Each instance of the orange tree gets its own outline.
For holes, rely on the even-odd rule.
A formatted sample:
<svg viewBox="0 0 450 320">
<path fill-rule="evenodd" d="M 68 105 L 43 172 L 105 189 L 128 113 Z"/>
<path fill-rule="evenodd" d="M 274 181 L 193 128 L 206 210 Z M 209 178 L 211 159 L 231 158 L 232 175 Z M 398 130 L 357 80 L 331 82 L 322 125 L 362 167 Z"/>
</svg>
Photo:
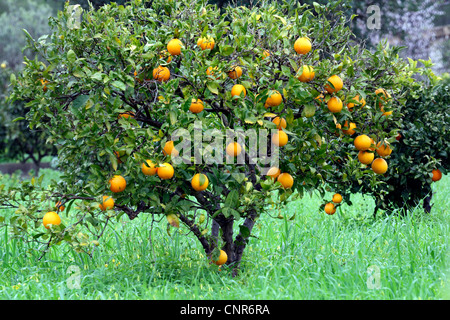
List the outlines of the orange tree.
<svg viewBox="0 0 450 320">
<path fill-rule="evenodd" d="M 398 56 L 399 48 L 387 50 L 381 45 L 367 58 L 376 64 L 377 68 L 363 71 L 372 75 L 369 79 L 383 78 L 386 85 L 375 90 L 376 96 L 371 102 L 365 100 L 355 93 L 349 95 L 354 100 L 342 107 L 353 116 L 365 115 L 364 123 L 355 124 L 356 130 L 347 130 L 339 125 L 336 133 L 341 144 L 334 146 L 335 156 L 334 162 L 337 167 L 336 181 L 329 181 L 329 185 L 344 198 L 345 202 L 351 204 L 350 195 L 359 192 L 372 195 L 376 202 L 374 216 L 380 208 L 391 213 L 393 209 L 409 208 L 419 205 L 422 200 L 425 211 L 430 213 L 431 185 L 442 177 L 449 168 L 448 155 L 450 151 L 448 142 L 450 138 L 448 127 L 449 115 L 447 108 L 450 101 L 448 81 L 435 76 L 431 70 L 432 61 L 401 61 Z M 366 131 L 365 127 L 378 125 L 381 130 L 391 137 L 384 139 L 375 134 L 367 135 L 367 139 L 373 139 L 373 144 L 364 146 L 361 139 L 363 135 L 358 132 L 358 125 L 363 125 L 362 131 Z M 373 183 L 368 179 L 361 179 L 360 175 L 361 167 L 367 171 L 379 171 L 378 183 Z M 407 77 L 399 77 L 398 70 L 403 70 Z M 379 110 L 374 117 L 370 116 L 374 108 Z M 355 139 L 346 139 L 349 135 Z M 419 62 L 423 67 L 418 67 Z"/>
<path fill-rule="evenodd" d="M 401 123 L 398 117 L 387 117 L 382 114 L 403 104 L 402 89 L 412 79 L 409 71 L 396 56 L 398 48 L 369 52 L 355 42 L 348 26 L 351 19 L 344 16 L 336 3 L 315 6 L 299 5 L 297 1 L 265 2 L 254 8 L 229 7 L 223 15 L 205 1 L 151 1 L 133 0 L 128 6 L 108 5 L 96 11 L 84 12 L 79 21 L 75 21 L 68 6 L 49 22 L 54 32 L 38 42 L 30 39 L 29 45 L 44 62 L 25 58 L 25 70 L 13 79 L 10 100 L 25 100 L 29 109 L 27 117 L 33 127 L 43 129 L 49 136 L 48 142 L 57 145 L 60 169 L 63 174 L 60 181 L 43 190 L 39 178 L 15 188 L 1 188 L 0 201 L 4 207 L 17 209 L 9 221 L 15 235 L 32 237 L 46 247 L 66 241 L 78 251 L 92 252 L 92 245 L 97 245 L 108 224 L 126 215 L 131 219 L 149 215 L 156 220 L 167 219 L 168 226 L 187 228 L 200 242 L 208 256 L 217 264 L 227 263 L 237 270 L 257 219 L 270 210 L 281 208 L 288 202 L 314 191 L 324 194 L 350 178 L 366 182 L 374 189 L 381 183 L 380 174 L 387 163 L 371 170 L 345 154 L 353 151 L 356 136 L 365 134 L 371 139 L 358 139 L 358 146 L 363 150 L 376 148 L 377 143 L 394 140 Z M 345 106 L 352 102 L 356 111 L 364 103 L 364 112 L 350 112 Z M 327 207 L 327 213 L 335 213 L 334 205 Z M 45 79 L 46 90 L 42 90 L 41 79 Z M 41 225 L 44 215 L 47 221 L 57 221 Z M 55 212 L 63 217 L 60 221 L 54 216 Z"/>
</svg>

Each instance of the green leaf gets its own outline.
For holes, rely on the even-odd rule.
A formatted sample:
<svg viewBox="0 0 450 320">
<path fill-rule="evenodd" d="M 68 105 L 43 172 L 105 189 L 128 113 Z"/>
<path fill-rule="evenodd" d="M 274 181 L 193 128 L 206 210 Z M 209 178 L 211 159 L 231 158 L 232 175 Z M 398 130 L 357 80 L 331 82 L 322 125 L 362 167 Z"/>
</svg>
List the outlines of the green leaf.
<svg viewBox="0 0 450 320">
<path fill-rule="evenodd" d="M 111 82 L 111 85 L 119 89 L 120 90 L 125 91 L 126 89 L 126 84 L 121 81 L 116 81 L 118 80 Z"/>
<path fill-rule="evenodd" d="M 231 55 L 234 51 L 235 50 L 234 47 L 227 45 L 220 47 L 220 51 L 223 56 L 227 56 Z"/>
<path fill-rule="evenodd" d="M 239 226 L 240 232 L 243 238 L 248 238 L 250 236 L 250 232 L 249 228 L 243 225 L 241 225 Z"/>
<path fill-rule="evenodd" d="M 67 53 L 67 58 L 69 62 L 73 63 L 75 62 L 77 58 L 75 53 L 71 48 Z"/>
<path fill-rule="evenodd" d="M 302 112 L 302 116 L 309 118 L 315 115 L 316 107 L 313 105 L 312 104 L 308 104 L 307 106 L 306 104 Z"/>
<path fill-rule="evenodd" d="M 207 88 L 212 92 L 210 93 L 217 94 L 219 93 L 218 88 L 219 87 L 218 83 L 214 82 L 207 82 Z"/>
</svg>

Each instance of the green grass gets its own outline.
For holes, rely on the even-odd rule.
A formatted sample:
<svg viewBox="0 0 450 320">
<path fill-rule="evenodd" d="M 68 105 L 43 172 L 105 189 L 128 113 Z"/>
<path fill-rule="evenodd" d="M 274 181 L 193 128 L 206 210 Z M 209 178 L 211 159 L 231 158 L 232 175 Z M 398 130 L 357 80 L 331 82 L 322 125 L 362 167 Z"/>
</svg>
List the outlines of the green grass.
<svg viewBox="0 0 450 320">
<path fill-rule="evenodd" d="M 262 217 L 254 229 L 255 234 L 244 254 L 240 275 L 232 278 L 228 269 L 209 264 L 198 242 L 183 228 L 167 236 L 165 223 L 154 226 L 149 242 L 151 220 L 147 215 L 130 222 L 126 216 L 107 231 L 91 260 L 86 254 L 77 254 L 66 245 L 54 247 L 39 263 L 40 248 L 32 243 L 25 243 L 11 238 L 6 228 L 0 229 L 0 299 L 233 299 L 449 299 L 449 224 L 448 209 L 450 202 L 448 198 L 450 177 L 446 176 L 435 185 L 434 206 L 431 214 L 424 214 L 421 208 L 411 208 L 407 217 L 381 216 L 374 220 L 371 216 L 374 204 L 372 199 L 359 195 L 353 195 L 353 206 L 343 205 L 334 216 L 329 216 L 317 211 L 322 199 L 315 197 L 308 197 L 290 204 L 282 214 L 296 217 L 291 221 Z M 72 265 L 80 267 L 81 289 L 69 289 L 67 269 Z M 367 286 L 368 266 L 377 266 L 380 271 L 381 289 L 372 289 Z M 57 173 L 50 170 L 41 170 L 50 177 L 57 178 Z"/>
</svg>

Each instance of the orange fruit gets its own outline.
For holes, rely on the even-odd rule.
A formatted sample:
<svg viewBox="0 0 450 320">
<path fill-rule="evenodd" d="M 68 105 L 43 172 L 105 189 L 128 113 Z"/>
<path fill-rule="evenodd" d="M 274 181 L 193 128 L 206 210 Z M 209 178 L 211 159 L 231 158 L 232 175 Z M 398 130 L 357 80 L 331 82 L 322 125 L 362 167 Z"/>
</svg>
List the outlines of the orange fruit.
<svg viewBox="0 0 450 320">
<path fill-rule="evenodd" d="M 337 193 L 333 195 L 332 200 L 335 203 L 340 203 L 342 200 L 343 199 L 341 194 Z"/>
<path fill-rule="evenodd" d="M 269 107 L 275 107 L 281 104 L 282 102 L 282 96 L 278 91 L 274 90 L 274 93 L 270 95 L 267 99 L 265 103 L 266 108 Z"/>
<path fill-rule="evenodd" d="M 276 117 L 271 121 L 277 126 L 277 128 L 281 130 L 282 128 L 286 128 L 287 127 L 287 123 L 285 119 L 284 118 Z"/>
<path fill-rule="evenodd" d="M 305 37 L 301 37 L 296 40 L 294 44 L 294 50 L 299 54 L 306 54 L 310 51 L 312 47 L 311 43 L 309 39 Z"/>
<path fill-rule="evenodd" d="M 277 181 L 281 183 L 281 184 L 284 189 L 289 189 L 293 186 L 294 180 L 292 176 L 288 173 L 282 173 L 277 177 Z"/>
<path fill-rule="evenodd" d="M 346 120 L 342 129 L 343 133 L 347 135 L 352 135 L 357 131 L 353 130 L 356 128 L 356 124 L 352 122 L 349 125 L 347 121 Z M 344 129 L 344 128 L 348 128 L 349 129 Z"/>
<path fill-rule="evenodd" d="M 302 69 L 302 72 L 298 78 L 301 82 L 309 82 L 313 80 L 315 76 L 315 74 L 314 70 L 312 66 L 305 65 Z"/>
<path fill-rule="evenodd" d="M 146 160 L 143 164 L 142 162 L 141 169 L 142 173 L 145 175 L 151 176 L 156 174 L 157 170 L 156 163 L 155 163 L 150 160 Z"/>
<path fill-rule="evenodd" d="M 364 134 L 357 136 L 354 140 L 354 144 L 357 150 L 362 151 L 368 150 L 371 147 L 372 143 L 372 139 L 368 136 Z"/>
<path fill-rule="evenodd" d="M 327 104 L 329 111 L 333 113 L 337 113 L 341 111 L 343 107 L 343 104 L 340 98 L 336 97 L 332 97 L 327 103 Z"/>
<path fill-rule="evenodd" d="M 209 182 L 208 177 L 204 174 L 196 173 L 198 174 L 195 174 L 191 181 L 191 185 L 194 190 L 199 191 L 204 191 L 208 186 Z"/>
<path fill-rule="evenodd" d="M 228 257 L 225 251 L 221 250 L 220 249 L 220 254 L 218 260 L 216 260 L 216 261 L 211 258 L 213 263 L 219 266 L 225 264 L 227 262 L 228 258 Z"/>
<path fill-rule="evenodd" d="M 442 172 L 438 169 L 433 169 L 432 172 L 433 175 L 432 180 L 434 182 L 439 181 L 442 177 Z"/>
<path fill-rule="evenodd" d="M 48 225 L 60 225 L 61 221 L 61 219 L 57 213 L 52 211 L 46 213 L 43 218 L 43 224 L 46 229 L 48 229 L 51 227 Z"/>
<path fill-rule="evenodd" d="M 170 54 L 174 56 L 179 55 L 181 54 L 182 44 L 183 46 L 182 42 L 178 39 L 171 39 L 167 45 L 167 50 L 169 53 Z"/>
<path fill-rule="evenodd" d="M 122 118 L 126 118 L 126 119 L 130 118 L 134 118 L 135 114 L 135 113 L 131 111 L 127 111 L 129 112 L 119 113 L 118 119 Z"/>
<path fill-rule="evenodd" d="M 377 174 L 383 174 L 387 171 L 388 167 L 387 161 L 382 158 L 378 158 L 373 161 L 371 166 L 374 173 L 375 172 Z"/>
<path fill-rule="evenodd" d="M 202 50 L 210 49 L 211 50 L 213 49 L 215 45 L 215 41 L 212 37 L 208 36 L 206 37 L 202 37 L 198 39 L 197 44 Z"/>
<path fill-rule="evenodd" d="M 168 163 L 164 163 L 158 167 L 157 174 L 158 175 L 160 179 L 164 180 L 172 178 L 174 174 L 174 169 L 172 165 Z"/>
<path fill-rule="evenodd" d="M 241 67 L 239 66 L 233 66 L 230 71 L 227 73 L 230 78 L 232 79 L 236 79 L 240 77 L 242 77 L 241 76 L 243 72 Z"/>
<path fill-rule="evenodd" d="M 331 202 L 326 204 L 324 209 L 327 214 L 329 215 L 333 215 L 336 211 L 336 209 L 333 203 Z"/>
<path fill-rule="evenodd" d="M 271 167 L 268 171 L 266 175 L 274 179 L 276 179 L 281 173 L 280 169 L 276 167 Z"/>
<path fill-rule="evenodd" d="M 340 91 L 343 87 L 343 83 L 342 79 L 338 76 L 336 75 L 332 75 L 334 76 L 329 77 L 326 84 L 325 89 L 328 93 L 334 93 Z M 333 86 L 333 87 L 329 84 L 331 83 Z"/>
<path fill-rule="evenodd" d="M 212 77 L 214 75 L 215 71 L 219 70 L 218 69 L 218 68 L 216 65 L 215 67 L 209 66 L 206 71 L 206 73 L 207 75 Z M 220 79 L 220 73 L 218 77 L 216 77 L 216 80 Z"/>
<path fill-rule="evenodd" d="M 287 144 L 288 140 L 288 136 L 284 131 L 280 130 L 278 132 L 272 135 L 272 139 L 271 139 L 273 144 L 279 147 L 281 147 Z"/>
<path fill-rule="evenodd" d="M 389 156 L 392 152 L 392 150 L 389 145 L 385 144 L 382 144 L 381 140 L 380 142 L 378 142 L 376 151 L 377 153 L 380 157 L 384 157 Z"/>
<path fill-rule="evenodd" d="M 361 96 L 357 95 L 351 99 L 359 102 L 356 103 L 356 104 L 361 106 L 361 108 L 365 106 L 366 104 L 366 103 L 365 99 L 359 97 Z M 352 110 L 355 105 L 355 103 L 351 102 L 347 104 L 347 109 L 348 107 L 349 111 L 353 111 Z"/>
<path fill-rule="evenodd" d="M 61 201 L 58 201 L 55 205 L 57 208 L 59 212 L 63 212 L 65 209 L 66 208 L 62 205 Z"/>
<path fill-rule="evenodd" d="M 174 142 L 172 141 L 167 141 L 164 146 L 163 149 L 163 153 L 165 156 L 170 155 L 173 157 L 177 157 L 179 155 L 179 151 L 174 147 Z"/>
<path fill-rule="evenodd" d="M 246 95 L 246 90 L 244 86 L 239 84 L 237 84 L 233 86 L 231 90 L 231 95 L 232 97 L 236 96 L 240 96 L 242 92 L 243 93 L 243 97 L 247 96 Z"/>
<path fill-rule="evenodd" d="M 122 176 L 118 175 L 114 175 L 109 181 L 110 186 L 110 190 L 115 193 L 122 192 L 126 187 L 126 181 Z"/>
<path fill-rule="evenodd" d="M 386 101 L 391 98 L 391 96 L 385 89 L 381 88 L 380 88 L 376 90 L 375 93 L 379 98 L 382 101 Z M 380 101 L 378 104 L 382 112 L 384 112 L 384 107 L 382 103 Z"/>
<path fill-rule="evenodd" d="M 192 99 L 191 104 L 189 110 L 193 113 L 199 113 L 203 111 L 204 110 L 204 106 L 202 100 L 198 99 Z"/>
<path fill-rule="evenodd" d="M 235 157 L 240 155 L 242 151 L 242 148 L 240 144 L 236 142 L 231 142 L 233 143 L 228 144 L 226 148 L 226 153 L 231 157 Z"/>
<path fill-rule="evenodd" d="M 367 164 L 365 165 L 371 164 L 374 158 L 374 154 L 373 152 L 365 151 L 359 151 L 358 156 L 358 160 L 363 164 Z"/>
<path fill-rule="evenodd" d="M 384 111 L 383 116 L 389 116 L 393 114 L 393 111 L 387 111 L 389 112 L 385 112 Z"/>
<path fill-rule="evenodd" d="M 159 66 L 153 70 L 153 79 L 163 82 L 168 81 L 170 77 L 170 71 L 167 67 Z"/>
<path fill-rule="evenodd" d="M 114 201 L 112 197 L 104 195 L 103 197 L 103 201 L 99 206 L 102 211 L 105 211 L 113 208 L 114 206 Z"/>
</svg>

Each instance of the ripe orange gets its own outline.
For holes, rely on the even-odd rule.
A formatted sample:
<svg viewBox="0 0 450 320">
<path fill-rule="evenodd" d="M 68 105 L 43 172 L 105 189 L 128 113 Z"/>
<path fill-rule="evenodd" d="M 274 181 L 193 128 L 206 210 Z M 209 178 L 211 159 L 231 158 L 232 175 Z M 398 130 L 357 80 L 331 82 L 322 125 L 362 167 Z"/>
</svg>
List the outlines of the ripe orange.
<svg viewBox="0 0 450 320">
<path fill-rule="evenodd" d="M 276 117 L 271 121 L 275 124 L 276 124 L 277 128 L 281 130 L 282 128 L 286 128 L 287 127 L 287 123 L 285 119 L 284 118 Z"/>
<path fill-rule="evenodd" d="M 209 66 L 206 71 L 206 73 L 207 75 L 212 77 L 214 75 L 215 71 L 219 70 L 218 69 L 218 68 L 216 65 L 215 67 Z M 216 76 L 216 80 L 220 79 L 220 73 L 217 78 Z"/>
<path fill-rule="evenodd" d="M 347 135 L 352 135 L 357 131 L 353 130 L 356 128 L 356 124 L 352 122 L 349 125 L 347 121 L 345 121 L 345 122 L 342 129 L 343 133 Z M 349 129 L 344 129 L 344 128 L 348 128 Z"/>
<path fill-rule="evenodd" d="M 114 175 L 109 181 L 110 186 L 110 190 L 115 193 L 122 192 L 126 187 L 126 181 L 122 176 L 118 175 Z"/>
<path fill-rule="evenodd" d="M 119 113 L 118 119 L 122 118 L 126 118 L 126 119 L 130 118 L 134 118 L 135 114 L 135 113 L 131 111 L 127 111 L 129 112 Z"/>
<path fill-rule="evenodd" d="M 274 93 L 270 95 L 267 99 L 265 103 L 266 108 L 269 107 L 275 107 L 281 104 L 282 102 L 282 96 L 278 91 L 274 90 Z"/>
<path fill-rule="evenodd" d="M 385 112 L 384 111 L 383 116 L 389 116 L 393 114 L 393 111 L 387 111 L 389 112 Z"/>
<path fill-rule="evenodd" d="M 99 206 L 102 211 L 105 211 L 113 208 L 114 206 L 114 201 L 112 197 L 108 196 L 104 195 L 106 196 L 103 196 L 103 201 Z"/>
<path fill-rule="evenodd" d="M 243 72 L 241 67 L 239 66 L 233 66 L 229 72 L 227 73 L 230 78 L 232 79 L 236 79 L 240 77 L 242 77 L 241 76 Z"/>
<path fill-rule="evenodd" d="M 357 95 L 351 100 L 353 100 L 358 101 L 357 105 L 360 105 L 362 109 L 366 104 L 366 103 L 365 99 L 359 97 L 361 96 Z M 353 111 L 352 110 L 355 105 L 355 103 L 351 102 L 347 104 L 347 109 L 348 107 L 349 111 Z"/>
<path fill-rule="evenodd" d="M 174 147 L 174 142 L 172 141 L 167 141 L 164 146 L 163 149 L 163 153 L 165 156 L 170 155 L 173 157 L 177 157 L 179 155 L 179 151 Z"/>
<path fill-rule="evenodd" d="M 327 104 L 329 111 L 333 113 L 337 113 L 341 111 L 343 107 L 343 104 L 340 98 L 336 97 L 332 97 L 328 102 Z"/>
<path fill-rule="evenodd" d="M 181 54 L 182 44 L 183 46 L 182 42 L 178 39 L 171 39 L 167 45 L 167 50 L 169 53 L 170 54 L 174 56 L 179 55 Z"/>
<path fill-rule="evenodd" d="M 277 177 L 277 181 L 281 183 L 281 184 L 284 189 L 289 189 L 293 186 L 294 180 L 292 176 L 288 173 L 282 173 Z"/>
<path fill-rule="evenodd" d="M 372 143 L 372 139 L 368 136 L 364 134 L 357 136 L 354 140 L 354 144 L 357 150 L 362 151 L 368 150 L 371 147 Z"/>
<path fill-rule="evenodd" d="M 363 164 L 367 164 L 365 165 L 371 164 L 374 158 L 374 154 L 373 152 L 365 151 L 359 151 L 358 156 L 358 160 Z"/>
<path fill-rule="evenodd" d="M 226 148 L 226 153 L 231 157 L 235 157 L 240 155 L 242 151 L 242 148 L 240 144 L 236 142 L 231 142 L 233 143 L 228 144 Z"/>
<path fill-rule="evenodd" d="M 279 147 L 281 147 L 287 144 L 288 140 L 288 136 L 284 131 L 280 130 L 278 132 L 272 135 L 272 139 L 271 139 L 273 144 Z"/>
<path fill-rule="evenodd" d="M 332 201 L 335 203 L 340 203 L 342 200 L 343 199 L 341 194 L 337 193 L 333 195 Z"/>
<path fill-rule="evenodd" d="M 379 142 L 378 142 L 376 151 L 377 153 L 380 157 L 384 157 L 389 156 L 392 152 L 392 150 L 389 145 L 385 144 L 381 141 Z"/>
<path fill-rule="evenodd" d="M 200 174 L 199 173 L 195 174 L 191 181 L 191 185 L 194 190 L 199 191 L 203 191 L 208 187 L 209 183 L 208 177 L 204 174 Z"/>
<path fill-rule="evenodd" d="M 46 229 L 48 229 L 51 227 L 48 225 L 60 225 L 61 221 L 61 219 L 57 213 L 52 211 L 46 213 L 43 218 L 43 224 Z"/>
<path fill-rule="evenodd" d="M 439 181 L 442 177 L 442 172 L 438 169 L 433 169 L 432 172 L 433 175 L 432 180 L 434 182 Z"/>
<path fill-rule="evenodd" d="M 336 209 L 333 203 L 331 202 L 326 204 L 324 209 L 327 214 L 329 215 L 333 215 L 336 211 Z"/>
<path fill-rule="evenodd" d="M 150 160 L 146 160 L 146 162 L 142 163 L 141 168 L 141 170 L 145 176 L 146 175 L 151 176 L 156 174 L 157 170 L 156 163 L 155 163 Z"/>
<path fill-rule="evenodd" d="M 66 209 L 65 208 L 62 204 L 61 201 L 59 201 L 54 205 L 57 207 L 58 211 L 62 212 Z"/>
<path fill-rule="evenodd" d="M 211 50 L 213 49 L 215 45 L 215 41 L 212 37 L 208 36 L 206 37 L 202 37 L 198 39 L 197 44 L 202 50 L 210 49 Z"/>
<path fill-rule="evenodd" d="M 280 169 L 276 167 L 271 167 L 268 171 L 266 175 L 274 179 L 276 179 L 281 173 Z"/>
<path fill-rule="evenodd" d="M 193 113 L 199 113 L 203 111 L 204 110 L 204 106 L 202 100 L 198 99 L 192 99 L 192 101 L 189 110 Z"/>
<path fill-rule="evenodd" d="M 174 169 L 172 165 L 168 163 L 164 163 L 158 167 L 157 174 L 158 175 L 160 179 L 164 180 L 172 178 L 174 174 Z"/>
<path fill-rule="evenodd" d="M 334 76 L 329 77 L 326 84 L 325 89 L 328 93 L 334 93 L 340 91 L 343 87 L 343 83 L 342 79 L 338 76 L 336 75 L 332 75 Z M 333 87 L 329 84 L 330 82 L 333 86 Z"/>
<path fill-rule="evenodd" d="M 296 40 L 294 44 L 294 50 L 299 54 L 306 54 L 310 51 L 312 47 L 311 43 L 309 39 L 305 37 L 301 37 Z"/>
<path fill-rule="evenodd" d="M 153 79 L 163 82 L 168 81 L 170 77 L 170 71 L 167 67 L 159 66 L 153 70 Z"/>
<path fill-rule="evenodd" d="M 212 262 L 217 265 L 220 266 L 226 263 L 228 259 L 228 257 L 225 251 L 221 250 L 220 249 L 220 254 L 218 260 L 216 260 L 216 261 L 211 258 Z"/>
<path fill-rule="evenodd" d="M 301 75 L 297 78 L 302 82 L 309 82 L 313 80 L 315 76 L 315 74 L 314 70 L 312 66 L 304 65 L 306 66 L 303 66 Z"/>
<path fill-rule="evenodd" d="M 233 86 L 231 90 L 231 95 L 232 97 L 236 96 L 240 96 L 242 92 L 243 93 L 243 97 L 247 96 L 246 95 L 246 90 L 244 86 L 240 84 L 237 84 Z"/>
<path fill-rule="evenodd" d="M 375 172 L 377 174 L 384 174 L 388 169 L 388 165 L 386 161 L 382 158 L 378 158 L 373 161 L 371 166 L 374 173 Z"/>
<path fill-rule="evenodd" d="M 386 101 L 391 98 L 391 96 L 385 89 L 381 88 L 380 88 L 376 90 L 375 93 L 379 98 L 382 101 Z M 384 112 L 384 107 L 382 103 L 380 101 L 379 104 L 378 104 L 382 112 Z"/>
</svg>

